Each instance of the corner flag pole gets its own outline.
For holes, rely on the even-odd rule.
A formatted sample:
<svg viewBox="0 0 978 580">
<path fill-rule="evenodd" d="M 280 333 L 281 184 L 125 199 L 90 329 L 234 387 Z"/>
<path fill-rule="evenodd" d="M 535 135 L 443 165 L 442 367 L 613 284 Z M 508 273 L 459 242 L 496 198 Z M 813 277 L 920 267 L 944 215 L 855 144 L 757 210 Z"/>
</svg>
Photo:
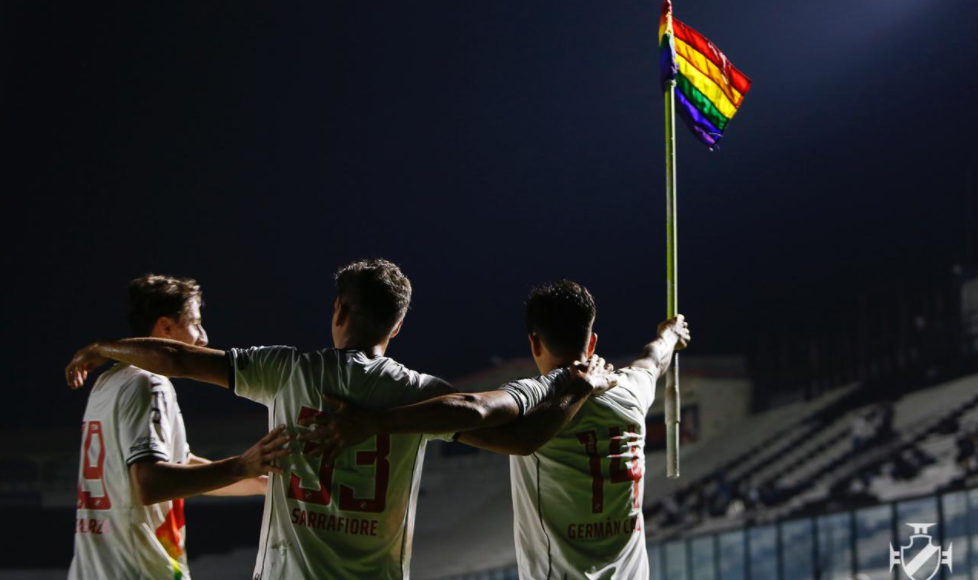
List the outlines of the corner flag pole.
<svg viewBox="0 0 978 580">
<path fill-rule="evenodd" d="M 675 123 L 675 94 L 676 80 L 668 80 L 665 93 L 666 162 L 667 234 L 667 318 L 675 317 L 678 312 L 677 243 L 676 182 Z M 679 354 L 674 354 L 671 366 L 666 375 L 664 398 L 665 422 L 667 450 L 667 478 L 678 478 L 680 474 L 679 467 L 680 400 L 679 389 Z"/>
</svg>

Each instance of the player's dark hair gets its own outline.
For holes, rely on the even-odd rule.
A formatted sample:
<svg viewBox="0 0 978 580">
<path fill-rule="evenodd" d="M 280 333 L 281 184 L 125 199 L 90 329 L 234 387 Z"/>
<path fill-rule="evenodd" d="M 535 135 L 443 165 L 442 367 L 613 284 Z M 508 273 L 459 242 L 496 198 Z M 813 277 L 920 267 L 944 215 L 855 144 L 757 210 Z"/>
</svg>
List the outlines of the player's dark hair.
<svg viewBox="0 0 978 580">
<path fill-rule="evenodd" d="M 596 314 L 596 306 L 593 298 L 586 288 L 572 281 L 564 280 L 532 288 L 526 303 L 526 324 L 528 333 L 537 334 L 552 353 L 558 356 L 575 356 L 586 350 Z"/>
<path fill-rule="evenodd" d="M 383 259 L 357 261 L 341 267 L 335 274 L 337 298 L 351 310 L 355 327 L 363 339 L 382 341 L 405 316 L 410 304 L 412 289 L 410 281 L 394 263 Z"/>
<path fill-rule="evenodd" d="M 130 282 L 128 289 L 129 301 L 128 319 L 133 336 L 149 336 L 159 318 L 164 316 L 177 320 L 186 312 L 192 299 L 196 298 L 203 307 L 202 290 L 195 280 L 188 278 L 180 278 L 151 274 L 147 274 Z"/>
</svg>

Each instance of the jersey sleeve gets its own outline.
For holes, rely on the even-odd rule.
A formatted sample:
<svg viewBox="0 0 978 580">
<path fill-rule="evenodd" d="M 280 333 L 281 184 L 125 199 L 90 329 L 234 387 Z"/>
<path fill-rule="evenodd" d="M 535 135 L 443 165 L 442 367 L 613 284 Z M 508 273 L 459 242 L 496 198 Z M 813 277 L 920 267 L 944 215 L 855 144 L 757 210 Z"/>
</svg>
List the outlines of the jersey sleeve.
<svg viewBox="0 0 978 580">
<path fill-rule="evenodd" d="M 420 389 L 424 400 L 427 399 L 457 392 L 457 390 L 444 380 L 430 375 L 420 374 L 419 377 Z M 451 432 L 440 434 L 424 434 L 425 440 L 439 440 L 449 442 L 453 440 L 455 433 Z"/>
<path fill-rule="evenodd" d="M 295 348 L 282 346 L 254 347 L 246 349 L 228 349 L 230 386 L 236 395 L 268 406 L 290 378 L 298 360 L 298 353 Z"/>
<path fill-rule="evenodd" d="M 639 367 L 624 367 L 614 373 L 619 376 L 619 386 L 626 385 L 636 396 L 643 411 L 647 413 L 654 401 L 656 383 L 658 376 L 656 372 L 650 369 Z"/>
<path fill-rule="evenodd" d="M 525 414 L 544 401 L 553 396 L 555 389 L 556 381 L 546 380 L 542 377 L 516 380 L 499 387 L 499 390 L 506 392 L 513 396 L 520 409 L 520 415 Z"/>
<path fill-rule="evenodd" d="M 146 458 L 153 458 L 163 461 L 172 461 L 173 438 L 170 417 L 177 410 L 172 387 L 167 379 L 156 375 L 140 374 L 133 378 L 125 387 L 119 401 L 120 407 L 117 414 L 120 447 L 125 455 L 127 465 Z"/>
</svg>

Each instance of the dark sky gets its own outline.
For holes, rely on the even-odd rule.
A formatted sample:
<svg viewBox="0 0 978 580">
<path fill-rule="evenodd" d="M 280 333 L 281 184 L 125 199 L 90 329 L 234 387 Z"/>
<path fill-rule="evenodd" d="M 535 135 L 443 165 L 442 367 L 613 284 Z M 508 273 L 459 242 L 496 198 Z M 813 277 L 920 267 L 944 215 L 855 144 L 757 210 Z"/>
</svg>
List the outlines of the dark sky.
<svg viewBox="0 0 978 580">
<path fill-rule="evenodd" d="M 4 340 L 0 361 L 16 406 L 3 423 L 34 424 L 28 409 L 56 407 L 47 419 L 80 419 L 84 396 L 67 394 L 60 375 L 72 351 L 95 338 L 124 336 L 125 283 L 145 271 L 193 276 L 205 287 L 205 324 L 216 347 L 285 343 L 311 349 L 328 345 L 333 269 L 352 258 L 384 256 L 401 264 L 416 286 L 412 312 L 389 353 L 414 368 L 454 376 L 485 367 L 492 356 L 525 356 L 521 303 L 530 284 L 565 276 L 587 284 L 597 299 L 602 350 L 612 355 L 637 351 L 664 313 L 664 181 L 662 99 L 657 80 L 657 1 L 597 1 L 249 2 L 120 3 L 114 7 L 30 1 L 0 3 L 0 181 L 3 190 Z M 755 82 L 718 152 L 710 153 L 679 127 L 680 305 L 692 322 L 696 353 L 747 352 L 764 317 L 828 317 L 834 305 L 892 276 L 938 277 L 965 258 L 967 196 L 974 196 L 978 171 L 978 4 L 974 0 L 676 1 L 676 16 L 712 39 Z"/>
</svg>

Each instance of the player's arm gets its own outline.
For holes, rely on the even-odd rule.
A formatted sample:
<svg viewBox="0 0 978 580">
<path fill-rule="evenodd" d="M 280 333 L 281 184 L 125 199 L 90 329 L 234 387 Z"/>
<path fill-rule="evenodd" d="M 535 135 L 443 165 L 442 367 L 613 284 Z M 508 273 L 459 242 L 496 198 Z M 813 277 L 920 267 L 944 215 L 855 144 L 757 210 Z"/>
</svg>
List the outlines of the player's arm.
<svg viewBox="0 0 978 580">
<path fill-rule="evenodd" d="M 466 444 L 498 453 L 514 455 L 530 455 L 547 442 L 574 417 L 577 411 L 586 399 L 558 398 L 548 404 L 538 406 L 515 422 L 504 426 L 461 433 L 458 440 Z M 683 316 L 679 316 L 659 324 L 657 338 L 644 347 L 640 358 L 632 362 L 629 366 L 648 369 L 658 378 L 671 363 L 673 353 L 686 347 L 690 339 L 689 331 Z"/>
<path fill-rule="evenodd" d="M 530 455 L 547 442 L 569 422 L 592 393 L 591 385 L 587 382 L 575 379 L 568 382 L 567 388 L 557 393 L 555 397 L 538 405 L 512 423 L 499 426 L 468 431 L 458 434 L 457 440 L 468 445 L 507 455 Z M 571 373 L 581 373 L 580 369 L 573 367 Z M 611 365 L 605 365 L 605 370 L 611 371 Z"/>
<path fill-rule="evenodd" d="M 228 486 L 206 492 L 205 495 L 214 496 L 243 496 L 266 495 L 268 475 L 260 475 L 238 481 Z M 190 453 L 188 460 L 188 465 L 204 465 L 214 462 L 210 460 Z"/>
<path fill-rule="evenodd" d="M 510 423 L 524 412 L 514 395 L 506 391 L 498 390 L 481 393 L 455 393 L 433 398 L 420 403 L 381 411 L 370 411 L 358 408 L 338 398 L 323 395 L 324 401 L 335 409 L 331 412 L 305 418 L 298 422 L 304 426 L 314 426 L 313 430 L 300 436 L 300 441 L 313 441 L 317 444 L 309 449 L 308 454 L 321 454 L 328 462 L 342 449 L 359 443 L 376 434 L 423 433 L 433 434 L 463 432 Z M 573 411 L 590 395 L 595 386 L 601 386 L 609 379 L 603 371 L 605 364 L 603 359 L 593 356 L 584 370 L 573 367 L 570 379 L 559 392 L 545 400 L 541 405 L 558 407 L 562 417 Z"/>
<path fill-rule="evenodd" d="M 474 429 L 482 425 L 496 425 L 508 422 L 519 416 L 520 408 L 511 394 L 500 391 L 491 391 L 480 393 L 453 393 L 433 398 L 423 402 L 407 406 L 395 408 L 373 414 L 373 420 L 368 420 L 369 428 L 373 431 L 372 435 L 379 433 L 399 434 L 410 433 L 424 433 L 435 434 Z"/>
<path fill-rule="evenodd" d="M 66 381 L 71 388 L 76 389 L 82 387 L 90 372 L 111 361 L 116 361 L 135 366 L 153 373 L 173 378 L 189 378 L 227 388 L 229 383 L 228 361 L 225 351 L 191 345 L 174 340 L 154 338 L 131 338 L 122 340 L 97 342 L 83 348 L 75 354 L 65 371 Z"/>
<path fill-rule="evenodd" d="M 241 482 L 265 475 L 269 472 L 282 473 L 281 469 L 274 462 L 290 453 L 286 447 L 290 438 L 282 425 L 266 435 L 257 443 L 241 455 L 214 462 L 181 464 L 163 461 L 151 456 L 134 462 L 129 467 L 130 479 L 139 501 L 145 506 L 165 501 L 193 496 L 227 488 Z"/>
<path fill-rule="evenodd" d="M 521 409 L 512 395 L 502 390 L 482 393 L 454 393 L 432 398 L 420 403 L 381 411 L 371 411 L 357 407 L 339 398 L 327 395 L 321 395 L 325 405 L 333 408 L 330 412 L 304 418 L 298 421 L 299 425 L 314 428 L 298 437 L 299 441 L 311 441 L 315 443 L 306 453 L 310 455 L 323 455 L 324 461 L 331 461 L 339 451 L 381 433 L 393 434 L 422 433 L 440 434 L 474 429 L 484 424 L 495 425 L 511 421 L 520 415 Z"/>
<path fill-rule="evenodd" d="M 675 317 L 662 322 L 658 326 L 657 338 L 644 347 L 640 357 L 631 363 L 628 367 L 649 369 L 659 378 L 670 366 L 674 353 L 686 348 L 691 339 L 688 326 L 683 315 L 679 314 Z"/>
</svg>

